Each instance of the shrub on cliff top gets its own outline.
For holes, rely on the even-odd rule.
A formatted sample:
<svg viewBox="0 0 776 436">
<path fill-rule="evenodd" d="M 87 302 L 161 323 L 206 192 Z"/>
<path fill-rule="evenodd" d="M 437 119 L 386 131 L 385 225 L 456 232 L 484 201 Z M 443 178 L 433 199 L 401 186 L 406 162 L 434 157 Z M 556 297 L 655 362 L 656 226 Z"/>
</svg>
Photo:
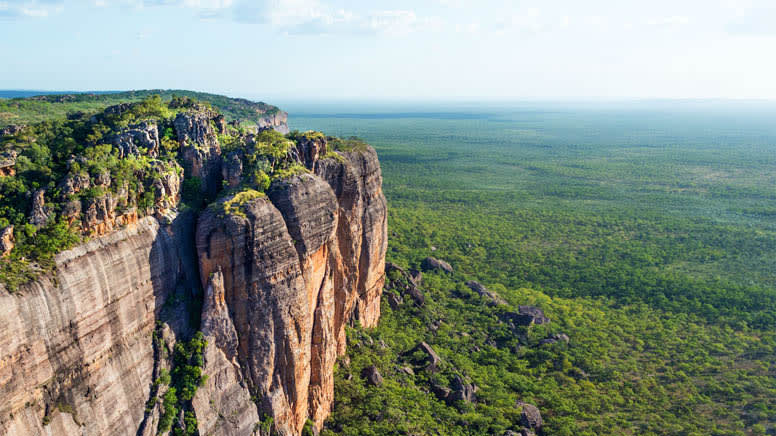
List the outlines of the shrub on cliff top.
<svg viewBox="0 0 776 436">
<path fill-rule="evenodd" d="M 231 198 L 223 202 L 222 206 L 224 214 L 229 215 L 236 215 L 245 218 L 245 215 L 242 209 L 243 205 L 249 201 L 259 198 L 265 197 L 265 194 L 253 189 L 247 189 L 237 193 Z"/>
<path fill-rule="evenodd" d="M 328 137 L 328 144 L 330 148 L 337 151 L 352 152 L 361 152 L 366 150 L 368 145 L 364 140 L 356 136 L 352 136 L 347 138 Z"/>
</svg>

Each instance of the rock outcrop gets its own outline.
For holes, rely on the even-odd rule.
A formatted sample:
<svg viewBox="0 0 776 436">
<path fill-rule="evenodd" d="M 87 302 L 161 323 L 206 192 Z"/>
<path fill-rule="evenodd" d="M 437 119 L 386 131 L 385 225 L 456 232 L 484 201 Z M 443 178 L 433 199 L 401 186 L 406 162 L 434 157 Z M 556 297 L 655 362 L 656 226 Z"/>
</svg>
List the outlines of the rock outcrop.
<svg viewBox="0 0 776 436">
<path fill-rule="evenodd" d="M 45 204 L 45 189 L 39 189 L 33 192 L 31 210 L 30 208 L 29 217 L 30 223 L 37 227 L 42 227 L 47 224 L 51 216 L 51 208 Z"/>
<path fill-rule="evenodd" d="M 146 154 L 153 157 L 158 156 L 160 142 L 158 128 L 156 123 L 148 122 L 142 122 L 138 124 L 133 125 L 110 137 L 108 140 L 118 151 L 119 158 L 123 158 L 132 155 Z"/>
<path fill-rule="evenodd" d="M 0 154 L 0 177 L 12 176 L 15 175 L 15 167 L 17 152 L 13 150 L 8 150 Z M 2 137 L 0 134 L 0 138 Z"/>
<path fill-rule="evenodd" d="M 313 159 L 304 163 L 316 173 L 296 176 L 273 184 L 266 197 L 262 196 L 246 201 L 237 212 L 230 213 L 220 204 L 211 207 L 199 218 L 196 241 L 203 287 L 222 289 L 225 308 L 205 302 L 203 321 L 211 310 L 219 313 L 206 324 L 233 325 L 239 345 L 235 353 L 231 346 L 234 341 L 218 339 L 219 335 L 231 337 L 230 328 L 213 329 L 212 337 L 221 354 L 215 359 L 206 356 L 205 372 L 226 371 L 235 379 L 244 380 L 245 387 L 240 395 L 257 398 L 258 414 L 273 416 L 276 430 L 283 435 L 298 435 L 309 417 L 318 430 L 330 412 L 333 400 L 333 369 L 336 358 L 345 351 L 345 325 L 355 322 L 367 327 L 374 326 L 379 318 L 380 296 L 383 284 L 387 233 L 385 200 L 382 194 L 380 170 L 373 149 L 364 152 L 342 153 L 344 159 Z M 221 420 L 199 428 L 202 434 L 241 434 L 234 425 Z M 220 403 L 197 399 L 194 405 Z M 202 389 L 202 397 L 219 390 Z M 223 362 L 231 360 L 232 368 L 227 371 Z"/>
<path fill-rule="evenodd" d="M 222 160 L 220 146 L 211 122 L 218 115 L 207 111 L 189 112 L 179 113 L 173 123 L 180 147 L 186 173 L 186 177 L 198 177 L 201 181 L 201 190 L 213 199 L 221 187 L 222 176 L 221 171 Z"/>
<path fill-rule="evenodd" d="M 14 226 L 8 226 L 0 229 L 0 257 L 4 257 L 10 254 L 14 247 Z"/>
<path fill-rule="evenodd" d="M 533 306 L 519 306 L 518 313 L 509 314 L 511 321 L 520 326 L 529 326 L 535 324 L 539 325 L 549 323 L 550 319 L 546 316 L 540 308 Z"/>
<path fill-rule="evenodd" d="M 489 290 L 483 285 L 476 281 L 467 281 L 465 285 L 473 291 L 477 293 L 482 297 L 486 299 L 490 305 L 505 305 L 506 301 L 497 294 Z"/>
<path fill-rule="evenodd" d="M 202 372 L 208 376 L 179 416 L 195 415 L 200 435 L 253 435 L 264 416 L 273 418 L 273 430 L 284 436 L 298 436 L 309 418 L 318 432 L 334 404 L 334 362 L 346 352 L 346 325 L 375 326 L 379 320 L 387 240 L 387 212 L 376 151 L 367 146 L 349 152 L 329 151 L 325 137 L 298 145 L 287 158 L 309 170 L 275 180 L 264 195 L 252 190 L 247 196 L 222 193 L 224 184 L 237 189 L 245 182 L 241 157 L 223 159 L 216 131 L 226 129 L 223 117 L 200 108 L 179 113 L 173 123 L 184 169 L 172 161 L 152 160 L 147 168 L 132 175 L 140 181 L 134 189 L 108 174 L 81 172 L 76 156 L 53 191 L 60 203 L 55 209 L 46 203 L 46 190 L 33 193 L 28 214 L 33 225 L 44 226 L 53 217 L 64 219 L 93 240 L 56 256 L 55 274 L 29 284 L 12 294 L 0 286 L 0 408 L 0 435 L 152 435 L 161 421 L 162 375 L 173 368 L 175 344 L 189 339 L 199 327 L 207 342 L 202 351 Z M 157 124 L 141 121 L 105 139 L 124 157 L 136 154 L 153 157 L 161 146 Z M 223 197 L 203 210 L 195 220 L 193 212 L 177 212 L 184 177 L 198 177 L 206 200 Z M 267 127 L 282 131 L 286 124 L 285 112 L 267 112 Z M 119 105 L 106 109 L 104 116 L 118 117 L 132 106 Z M 2 253 L 13 249 L 13 239 L 2 233 Z M 92 188 L 96 195 L 79 197 L 75 193 Z M 140 201 L 142 194 L 154 193 L 152 201 Z"/>
<path fill-rule="evenodd" d="M 278 111 L 270 114 L 266 114 L 257 120 L 257 124 L 260 129 L 272 129 L 276 130 L 281 133 L 285 134 L 289 133 L 289 129 L 287 124 L 288 118 L 288 114 L 282 111 Z"/>
<path fill-rule="evenodd" d="M 373 365 L 364 368 L 361 375 L 366 381 L 369 385 L 374 386 L 380 386 L 383 382 L 383 378 L 378 369 Z"/>
<path fill-rule="evenodd" d="M 443 260 L 437 259 L 433 257 L 427 257 L 422 261 L 421 268 L 426 271 L 440 271 L 448 273 L 453 273 L 453 267 L 447 262 Z"/>
<path fill-rule="evenodd" d="M 521 415 L 521 424 L 529 430 L 531 431 L 536 430 L 540 430 L 543 425 L 543 421 L 539 409 L 535 406 L 531 404 L 522 402 L 518 402 L 517 406 L 522 408 Z"/>
<path fill-rule="evenodd" d="M 153 379 L 154 358 L 152 333 L 164 303 L 179 285 L 186 282 L 184 272 L 195 268 L 181 248 L 186 246 L 177 239 L 186 232 L 177 224 L 164 228 L 151 216 L 134 225 L 61 253 L 56 258 L 57 272 L 55 280 L 43 279 L 32 283 L 15 295 L 0 289 L 0 399 L 0 434 L 13 435 L 135 435 L 144 417 L 145 405 Z"/>
</svg>

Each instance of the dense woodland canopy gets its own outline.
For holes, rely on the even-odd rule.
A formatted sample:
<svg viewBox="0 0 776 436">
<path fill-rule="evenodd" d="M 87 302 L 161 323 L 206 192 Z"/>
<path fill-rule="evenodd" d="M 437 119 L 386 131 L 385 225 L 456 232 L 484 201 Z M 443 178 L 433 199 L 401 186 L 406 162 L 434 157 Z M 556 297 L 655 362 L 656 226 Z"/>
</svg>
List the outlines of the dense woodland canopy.
<svg viewBox="0 0 776 436">
<path fill-rule="evenodd" d="M 420 434 L 500 435 L 520 428 L 519 400 L 537 405 L 543 414 L 545 435 L 762 435 L 776 432 L 776 129 L 768 118 L 742 120 L 719 112 L 666 114 L 649 110 L 482 109 L 477 111 L 400 113 L 379 108 L 362 116 L 342 107 L 326 113 L 292 114 L 291 124 L 343 134 L 358 134 L 375 146 L 379 153 L 389 205 L 389 260 L 405 268 L 419 267 L 427 255 L 449 260 L 455 273 L 423 273 L 424 306 L 419 307 L 405 296 L 403 304 L 393 309 L 384 296 L 382 323 L 375 331 L 351 330 L 350 363 L 340 362 L 330 434 Z M 451 386 L 456 374 L 478 386 L 477 402 L 448 405 L 433 393 L 433 385 Z M 505 324 L 503 314 L 515 311 L 520 304 L 541 307 L 552 322 L 515 333 Z M 418 368 L 406 354 L 422 340 L 431 345 L 446 364 L 438 375 Z M 509 302 L 495 307 L 464 284 L 474 278 Z M 362 368 L 375 364 L 386 381 L 379 387 L 370 387 L 361 376 Z M 569 344 L 538 345 L 542 339 L 561 333 L 570 336 Z M 402 370 L 407 365 L 416 370 L 413 377 Z"/>
</svg>

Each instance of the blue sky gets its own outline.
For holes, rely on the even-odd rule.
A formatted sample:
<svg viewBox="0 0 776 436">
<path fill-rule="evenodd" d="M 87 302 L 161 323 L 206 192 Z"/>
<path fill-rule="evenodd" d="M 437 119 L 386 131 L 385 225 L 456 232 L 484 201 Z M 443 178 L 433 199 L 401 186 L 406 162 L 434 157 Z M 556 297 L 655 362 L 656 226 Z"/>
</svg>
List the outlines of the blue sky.
<svg viewBox="0 0 776 436">
<path fill-rule="evenodd" d="M 0 0 L 0 89 L 109 90 L 151 88 L 184 88 L 266 99 L 393 99 L 482 98 L 486 99 L 749 98 L 776 99 L 776 0 L 676 0 L 670 1 L 556 0 L 528 1 L 476 0 L 355 1 L 333 0 L 81 0 Z"/>
</svg>

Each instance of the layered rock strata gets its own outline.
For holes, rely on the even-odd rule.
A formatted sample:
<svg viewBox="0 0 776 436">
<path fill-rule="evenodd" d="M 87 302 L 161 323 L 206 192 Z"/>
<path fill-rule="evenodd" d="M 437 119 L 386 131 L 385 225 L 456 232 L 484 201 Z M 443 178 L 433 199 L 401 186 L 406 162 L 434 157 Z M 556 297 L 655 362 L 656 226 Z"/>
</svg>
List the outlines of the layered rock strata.
<svg viewBox="0 0 776 436">
<path fill-rule="evenodd" d="M 182 251 L 186 244 L 177 239 L 187 233 L 177 225 L 162 227 L 154 217 L 147 217 L 128 227 L 59 254 L 56 259 L 57 277 L 34 282 L 17 295 L 0 290 L 0 399 L 0 434 L 9 435 L 127 435 L 136 433 L 143 418 L 152 378 L 154 359 L 151 335 L 163 304 L 185 279 L 185 271 L 195 268 Z"/>
<path fill-rule="evenodd" d="M 193 214 L 175 215 L 182 181 L 176 168 L 154 168 L 161 176 L 150 187 L 159 201 L 153 205 L 154 215 L 141 218 L 122 192 L 64 205 L 63 216 L 93 235 L 96 239 L 56 256 L 56 275 L 32 283 L 14 294 L 0 288 L 0 399 L 0 435 L 148 435 L 156 433 L 160 407 L 155 383 L 162 369 L 170 369 L 170 350 L 175 341 L 187 339 L 197 328 L 190 319 L 197 319 L 207 340 L 203 372 L 209 376 L 190 403 L 202 435 L 253 435 L 264 416 L 273 417 L 274 430 L 283 436 L 299 435 L 308 418 L 320 430 L 333 405 L 333 370 L 336 359 L 346 351 L 346 325 L 375 326 L 379 318 L 387 241 L 386 206 L 377 154 L 370 147 L 348 152 L 331 152 L 323 136 L 297 147 L 298 159 L 309 171 L 273 183 L 267 193 L 225 209 L 226 196 L 203 211 L 195 223 Z M 214 199 L 224 184 L 239 186 L 241 167 L 225 165 L 210 114 L 193 113 L 180 114 L 174 123 L 187 176 L 200 178 L 203 193 Z M 132 127 L 115 140 L 130 154 L 154 145 L 156 138 L 145 125 Z M 112 183 L 100 175 L 63 181 L 62 189 L 69 192 Z M 48 211 L 42 195 L 33 207 L 42 225 L 48 217 Z M 161 334 L 164 346 L 155 345 L 151 337 Z M 14 242 L 5 237 L 4 247 Z"/>
<path fill-rule="evenodd" d="M 206 333 L 219 350 L 206 358 L 205 372 L 217 371 L 227 378 L 239 379 L 245 386 L 243 395 L 257 398 L 258 414 L 273 416 L 277 432 L 283 435 L 298 435 L 309 417 L 318 429 L 330 412 L 333 399 L 333 369 L 336 358 L 345 351 L 345 325 L 356 322 L 368 327 L 375 325 L 379 317 L 380 294 L 383 286 L 386 243 L 386 205 L 381 189 L 381 175 L 374 150 L 341 154 L 342 159 L 331 158 L 306 162 L 316 174 L 303 174 L 272 185 L 267 197 L 254 198 L 242 205 L 240 213 L 227 214 L 220 206 L 211 207 L 200 217 L 197 229 L 197 247 L 202 285 L 208 289 L 218 289 L 220 305 L 206 303 L 202 324 L 219 326 Z M 220 419 L 208 425 L 200 424 L 200 434 L 249 434 L 241 419 L 232 420 Z M 194 407 L 225 403 L 225 399 L 215 387 L 208 386 L 198 392 Z M 232 328 L 238 340 L 234 347 Z M 231 370 L 224 365 L 231 361 Z"/>
</svg>

